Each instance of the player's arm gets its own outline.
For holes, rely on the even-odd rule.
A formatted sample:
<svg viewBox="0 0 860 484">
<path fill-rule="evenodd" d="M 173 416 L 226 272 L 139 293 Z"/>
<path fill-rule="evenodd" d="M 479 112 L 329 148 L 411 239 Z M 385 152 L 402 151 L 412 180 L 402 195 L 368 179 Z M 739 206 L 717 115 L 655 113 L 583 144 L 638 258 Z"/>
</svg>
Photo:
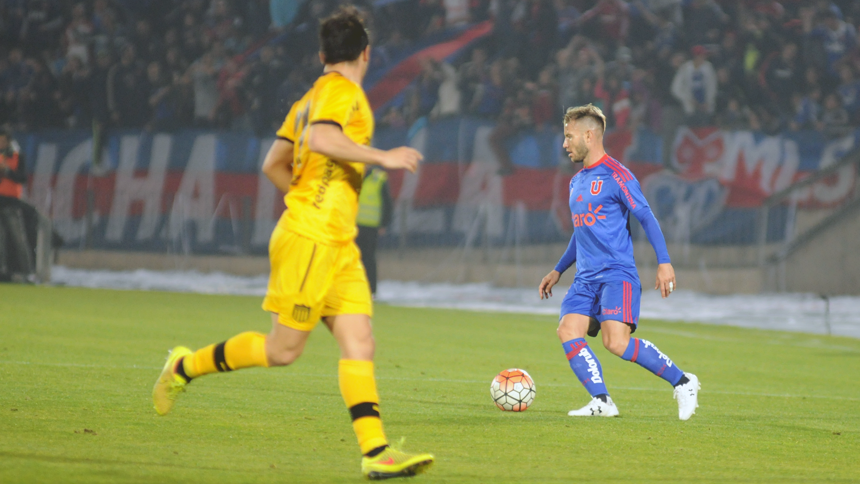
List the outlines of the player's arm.
<svg viewBox="0 0 860 484">
<path fill-rule="evenodd" d="M 539 286 L 539 294 L 541 299 L 552 297 L 552 289 L 558 282 L 561 275 L 575 263 L 576 259 L 576 240 L 575 235 L 572 235 L 568 247 L 557 264 L 554 270 L 553 270 L 543 278 Z"/>
<path fill-rule="evenodd" d="M 277 138 L 270 148 L 264 160 L 262 167 L 262 171 L 275 186 L 284 193 L 288 193 L 292 179 L 292 171 L 293 151 L 294 145 L 290 140 L 283 138 Z"/>
<path fill-rule="evenodd" d="M 407 147 L 401 147 L 386 151 L 356 143 L 344 134 L 340 125 L 336 123 L 319 122 L 313 124 L 309 127 L 308 142 L 308 148 L 312 151 L 323 155 L 336 161 L 361 163 L 380 166 L 387 169 L 405 169 L 415 173 L 419 162 L 424 158 L 417 150 Z"/>
<path fill-rule="evenodd" d="M 638 180 L 632 178 L 625 183 L 626 191 L 620 189 L 619 196 L 621 200 L 639 221 L 657 257 L 658 264 L 655 288 L 660 290 L 663 298 L 667 298 L 675 288 L 675 276 L 665 239 L 659 224 L 643 194 Z"/>
<path fill-rule="evenodd" d="M 671 292 L 675 289 L 675 276 L 665 240 L 660 227 L 659 223 L 648 205 L 643 205 L 635 211 L 633 213 L 642 226 L 648 239 L 654 250 L 657 257 L 658 264 L 655 288 L 660 290 L 663 298 L 668 297 Z"/>
</svg>

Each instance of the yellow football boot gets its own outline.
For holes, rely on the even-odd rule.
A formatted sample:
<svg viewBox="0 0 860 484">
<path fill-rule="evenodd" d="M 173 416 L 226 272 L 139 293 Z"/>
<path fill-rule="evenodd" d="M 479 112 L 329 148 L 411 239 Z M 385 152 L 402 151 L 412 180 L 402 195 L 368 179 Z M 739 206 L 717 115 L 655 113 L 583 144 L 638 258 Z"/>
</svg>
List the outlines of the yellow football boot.
<svg viewBox="0 0 860 484">
<path fill-rule="evenodd" d="M 167 360 L 159 377 L 153 389 L 153 401 L 156 412 L 160 415 L 165 415 L 170 411 L 173 406 L 178 394 L 185 390 L 186 380 L 174 372 L 177 361 L 182 357 L 193 354 L 189 348 L 182 346 L 177 346 L 170 351 Z"/>
<path fill-rule="evenodd" d="M 411 455 L 389 447 L 374 457 L 363 457 L 361 466 L 363 475 L 371 480 L 379 480 L 400 477 L 407 477 L 416 475 L 424 472 L 434 463 L 434 455 L 426 453 Z"/>
</svg>

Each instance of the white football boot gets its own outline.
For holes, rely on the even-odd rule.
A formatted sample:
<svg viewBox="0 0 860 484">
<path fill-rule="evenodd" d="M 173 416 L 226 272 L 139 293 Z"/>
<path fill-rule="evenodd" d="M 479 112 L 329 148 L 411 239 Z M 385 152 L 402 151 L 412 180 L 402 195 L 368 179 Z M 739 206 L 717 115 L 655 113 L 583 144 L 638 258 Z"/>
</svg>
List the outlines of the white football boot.
<svg viewBox="0 0 860 484">
<path fill-rule="evenodd" d="M 696 375 L 689 373 L 684 373 L 689 381 L 682 385 L 675 387 L 674 392 L 674 397 L 677 401 L 679 408 L 679 419 L 686 421 L 694 414 L 698 404 L 697 396 L 701 386 Z"/>
<path fill-rule="evenodd" d="M 613 417 L 618 416 L 619 412 L 617 407 L 612 400 L 611 397 L 607 397 L 607 402 L 605 403 L 601 400 L 597 398 L 593 398 L 590 403 L 578 410 L 572 410 L 567 414 L 570 416 L 582 416 Z"/>
</svg>

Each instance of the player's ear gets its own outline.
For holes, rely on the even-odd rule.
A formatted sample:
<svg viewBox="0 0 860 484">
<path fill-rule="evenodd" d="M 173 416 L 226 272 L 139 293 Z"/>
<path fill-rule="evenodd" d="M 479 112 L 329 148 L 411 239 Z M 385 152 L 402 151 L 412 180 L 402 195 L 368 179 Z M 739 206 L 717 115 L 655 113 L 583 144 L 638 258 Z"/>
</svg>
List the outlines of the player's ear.
<svg viewBox="0 0 860 484">
<path fill-rule="evenodd" d="M 371 46 L 367 45 L 362 53 L 362 59 L 366 62 L 370 63 L 371 50 Z"/>
<path fill-rule="evenodd" d="M 318 53 L 320 62 L 324 65 L 326 64 L 325 60 L 325 56 L 323 52 L 321 51 L 319 52 Z"/>
</svg>

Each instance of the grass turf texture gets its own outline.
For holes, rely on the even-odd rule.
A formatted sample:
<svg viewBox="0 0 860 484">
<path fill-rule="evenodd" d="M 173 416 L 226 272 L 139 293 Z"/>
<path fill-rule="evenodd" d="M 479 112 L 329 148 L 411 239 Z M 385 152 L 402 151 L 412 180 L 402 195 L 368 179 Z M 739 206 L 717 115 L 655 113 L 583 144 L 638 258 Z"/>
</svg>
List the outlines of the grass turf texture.
<svg viewBox="0 0 860 484">
<path fill-rule="evenodd" d="M 555 317 L 481 313 L 382 306 L 376 314 L 377 364 L 383 419 L 390 439 L 407 436 L 406 450 L 434 452 L 438 463 L 414 482 L 856 482 L 860 477 L 860 384 L 860 340 L 683 323 L 644 322 L 636 335 L 651 340 L 683 368 L 698 374 L 703 384 L 698 413 L 689 422 L 679 422 L 670 386 L 641 368 L 612 356 L 595 340 L 590 340 L 602 363 L 611 394 L 621 410 L 621 419 L 574 419 L 565 413 L 588 402 L 587 394 L 571 373 L 555 334 Z M 359 453 L 336 382 L 338 348 L 322 324 L 314 332 L 302 358 L 290 368 L 245 370 L 202 378 L 192 383 L 169 416 L 159 418 L 152 408 L 150 393 L 168 349 L 178 343 L 198 348 L 248 329 L 268 331 L 270 318 L 258 308 L 261 298 L 0 285 L 0 482 L 291 482 L 360 482 Z M 488 387 L 495 373 L 509 367 L 526 368 L 536 380 L 537 398 L 525 413 L 500 412 L 492 403 Z"/>
</svg>

